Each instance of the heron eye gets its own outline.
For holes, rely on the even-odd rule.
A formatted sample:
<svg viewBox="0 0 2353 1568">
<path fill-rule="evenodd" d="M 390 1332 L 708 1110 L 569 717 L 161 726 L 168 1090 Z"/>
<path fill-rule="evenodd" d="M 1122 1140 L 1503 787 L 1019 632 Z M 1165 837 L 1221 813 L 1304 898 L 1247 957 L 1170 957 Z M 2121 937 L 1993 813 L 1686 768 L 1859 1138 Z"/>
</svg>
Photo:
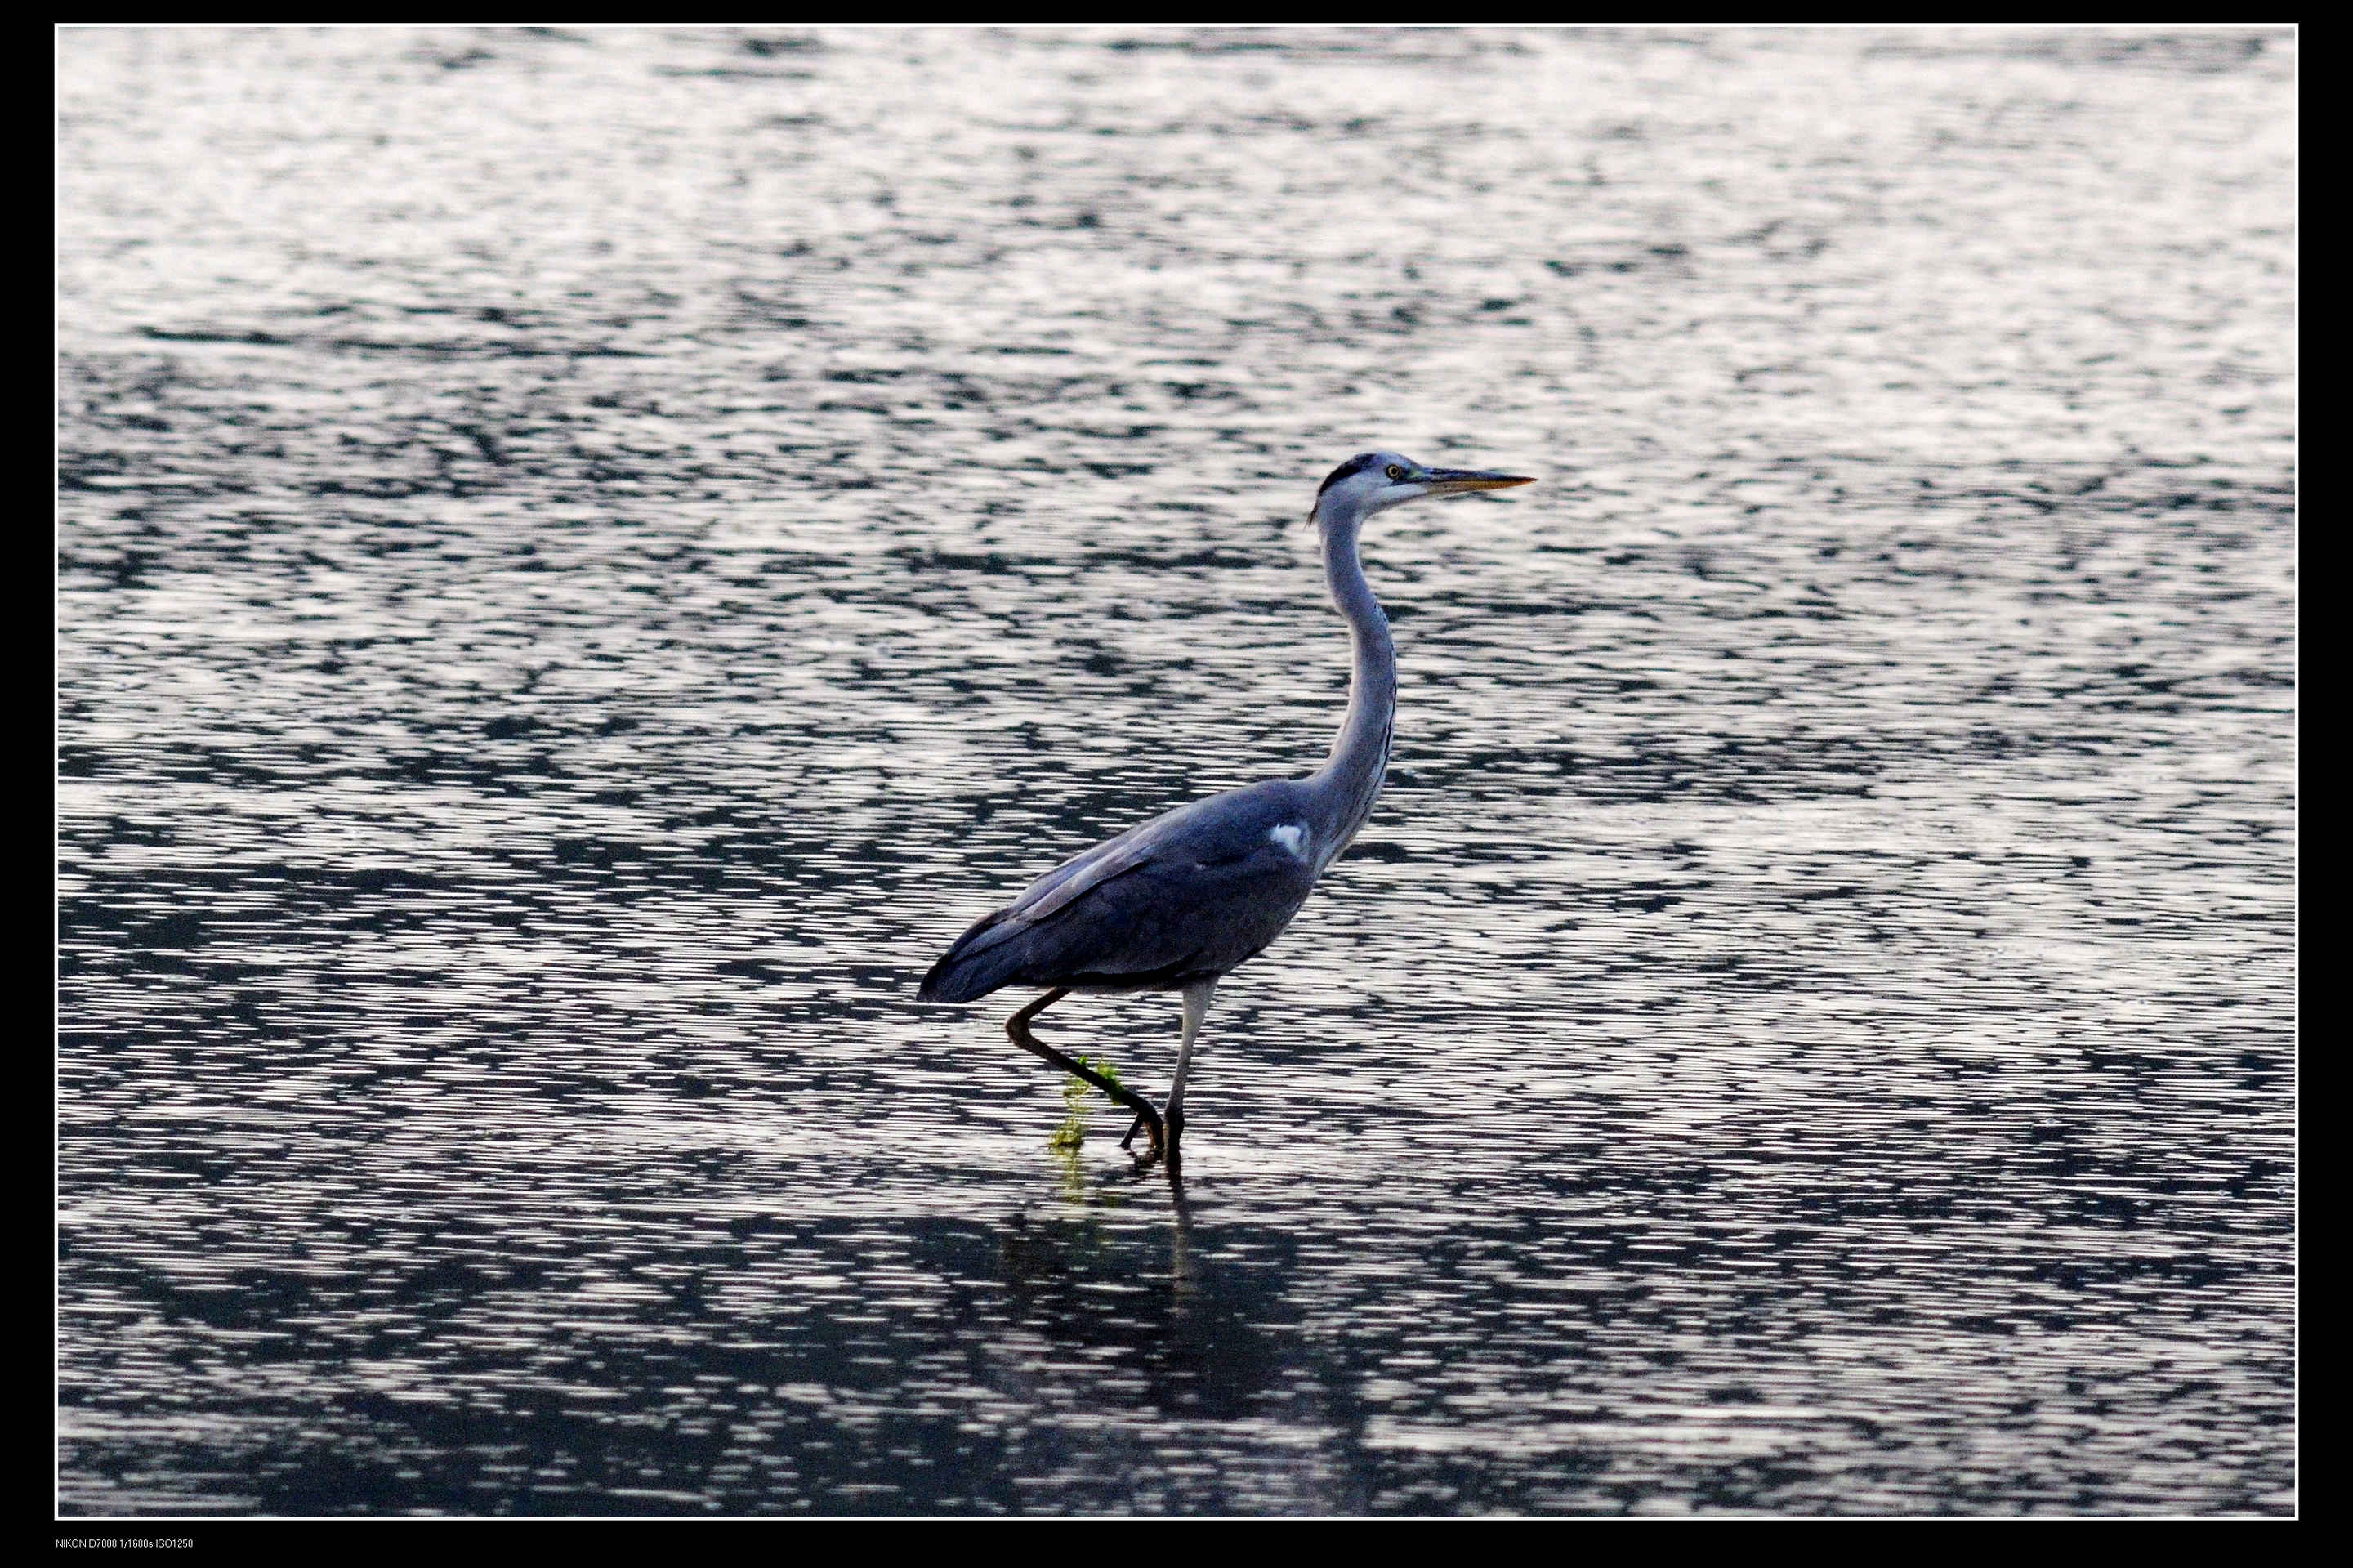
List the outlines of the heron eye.
<svg viewBox="0 0 2353 1568">
<path fill-rule="evenodd" d="M 1387 477 L 1392 481 L 1403 480 L 1406 471 L 1398 464 L 1389 464 L 1386 470 Z"/>
</svg>

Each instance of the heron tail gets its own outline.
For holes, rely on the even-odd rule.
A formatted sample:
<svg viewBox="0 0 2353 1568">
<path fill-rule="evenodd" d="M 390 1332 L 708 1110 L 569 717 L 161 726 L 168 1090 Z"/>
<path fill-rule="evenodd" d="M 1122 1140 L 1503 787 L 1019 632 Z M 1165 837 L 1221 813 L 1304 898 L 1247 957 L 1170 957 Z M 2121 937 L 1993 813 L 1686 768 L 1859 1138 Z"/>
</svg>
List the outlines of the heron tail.
<svg viewBox="0 0 2353 1568">
<path fill-rule="evenodd" d="M 967 930 L 929 970 L 919 986 L 918 1001 L 959 1003 L 976 1001 L 1008 983 L 1020 966 L 1021 955 L 1001 943 L 981 944 L 977 940 L 1005 919 L 1009 911 L 1000 909 L 983 918 Z"/>
</svg>

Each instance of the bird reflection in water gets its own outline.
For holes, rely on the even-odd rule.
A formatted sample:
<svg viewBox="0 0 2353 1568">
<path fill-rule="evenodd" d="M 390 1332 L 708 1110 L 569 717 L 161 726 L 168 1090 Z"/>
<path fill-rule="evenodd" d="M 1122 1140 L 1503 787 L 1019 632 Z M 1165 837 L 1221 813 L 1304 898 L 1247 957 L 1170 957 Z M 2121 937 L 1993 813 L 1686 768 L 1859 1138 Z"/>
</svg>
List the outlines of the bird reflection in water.
<svg viewBox="0 0 2353 1568">
<path fill-rule="evenodd" d="M 1281 1380 L 1282 1348 L 1263 1327 L 1286 1316 L 1276 1270 L 1219 1269 L 1197 1249 L 1190 1207 L 1172 1170 L 1172 1207 L 1166 1225 L 1132 1226 L 1101 1212 L 1045 1220 L 1017 1213 L 1000 1234 L 999 1267 L 1018 1324 L 1039 1335 L 1055 1363 L 1075 1351 L 1085 1355 L 1086 1385 L 1116 1401 L 1134 1391 L 1162 1413 L 1224 1419 L 1240 1416 Z"/>
</svg>

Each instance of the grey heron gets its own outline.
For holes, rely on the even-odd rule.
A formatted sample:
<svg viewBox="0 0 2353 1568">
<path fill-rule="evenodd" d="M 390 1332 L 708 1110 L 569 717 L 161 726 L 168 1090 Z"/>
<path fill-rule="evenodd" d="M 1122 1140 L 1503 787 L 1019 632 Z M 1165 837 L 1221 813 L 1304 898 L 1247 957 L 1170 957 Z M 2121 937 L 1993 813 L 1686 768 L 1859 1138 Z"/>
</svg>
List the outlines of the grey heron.
<svg viewBox="0 0 2353 1568">
<path fill-rule="evenodd" d="M 1147 1128 L 1152 1153 L 1174 1152 L 1182 1136 L 1186 1076 L 1203 1022 L 1220 978 L 1263 950 L 1290 923 L 1326 869 L 1367 819 L 1386 777 L 1397 698 L 1396 652 L 1388 623 L 1363 572 L 1357 543 L 1362 524 L 1375 514 L 1414 500 L 1530 484 L 1529 476 L 1428 467 L 1394 453 L 1370 452 L 1346 461 L 1323 482 L 1309 518 L 1319 527 L 1327 585 L 1352 634 L 1353 669 L 1346 715 L 1323 768 L 1304 779 L 1267 780 L 1198 800 L 1150 820 L 1067 861 L 1029 885 L 1015 901 L 974 923 L 924 976 L 920 1001 L 968 1003 L 1006 986 L 1045 987 L 1045 993 L 1010 1016 L 1006 1030 L 1015 1043 L 1100 1089 L 1136 1115 L 1122 1147 Z M 1037 1039 L 1029 1023 L 1071 991 L 1130 991 L 1174 989 L 1182 996 L 1181 1040 L 1165 1114 L 1145 1097 Z"/>
</svg>

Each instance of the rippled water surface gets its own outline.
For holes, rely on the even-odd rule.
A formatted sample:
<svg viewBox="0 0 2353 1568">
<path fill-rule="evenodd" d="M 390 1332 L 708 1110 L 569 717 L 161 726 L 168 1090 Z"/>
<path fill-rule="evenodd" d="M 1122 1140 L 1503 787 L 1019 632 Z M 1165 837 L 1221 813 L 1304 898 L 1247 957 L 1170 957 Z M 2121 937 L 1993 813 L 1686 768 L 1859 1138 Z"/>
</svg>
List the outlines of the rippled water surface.
<svg viewBox="0 0 2353 1568">
<path fill-rule="evenodd" d="M 2294 38 L 2286 35 L 112 31 L 61 36 L 59 1507 L 89 1512 L 2284 1511 L 2294 1508 Z M 1316 764 L 1343 705 L 1346 651 L 1302 518 L 1324 471 L 1371 446 L 1544 476 L 1539 487 L 1377 519 L 1366 553 L 1402 648 L 1396 768 L 1381 809 L 1282 942 L 1223 988 L 1195 1080 L 1182 1187 L 1124 1157 L 1102 1101 L 1069 1148 L 1061 1086 L 998 1032 L 1010 1005 L 919 1006 L 913 981 L 961 927 L 1067 853 L 1191 795 Z M 1064 1001 L 1040 1032 L 1165 1086 L 1177 1009 L 1164 997 Z"/>
</svg>

